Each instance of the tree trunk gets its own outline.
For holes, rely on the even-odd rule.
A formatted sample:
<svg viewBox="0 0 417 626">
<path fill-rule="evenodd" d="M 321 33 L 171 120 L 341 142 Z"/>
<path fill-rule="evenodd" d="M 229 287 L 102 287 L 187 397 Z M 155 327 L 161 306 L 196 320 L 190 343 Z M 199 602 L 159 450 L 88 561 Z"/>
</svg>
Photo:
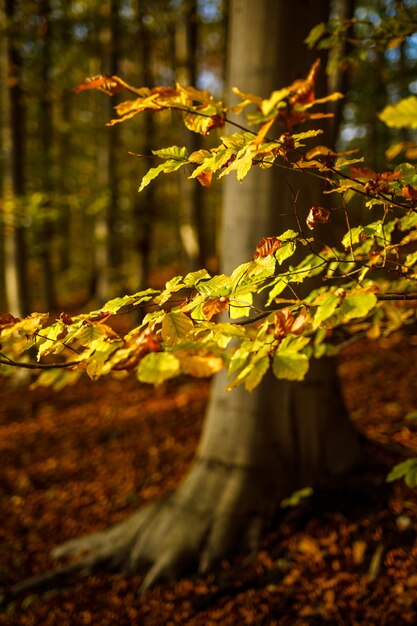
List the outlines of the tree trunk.
<svg viewBox="0 0 417 626">
<path fill-rule="evenodd" d="M 203 200 L 202 188 L 183 176 L 179 176 L 180 203 L 179 228 L 182 245 L 188 271 L 194 271 L 204 266 L 204 259 L 203 255 L 204 245 L 202 220 Z M 196 87 L 197 75 L 198 13 L 196 0 L 183 0 L 181 19 L 177 23 L 175 43 L 176 51 L 176 78 L 180 84 L 186 86 L 191 85 Z M 182 143 L 187 149 L 189 153 L 199 150 L 201 146 L 201 136 L 184 129 Z"/>
<path fill-rule="evenodd" d="M 133 572 L 144 568 L 148 572 L 143 585 L 144 589 L 160 581 L 174 580 L 191 569 L 206 572 L 222 559 L 236 552 L 256 550 L 261 533 L 268 527 L 283 498 L 297 488 L 320 483 L 324 478 L 346 472 L 359 462 L 360 450 L 357 435 L 347 417 L 339 387 L 334 362 L 321 360 L 313 363 L 306 380 L 300 384 L 277 381 L 270 375 L 252 394 L 239 387 L 227 393 L 225 373 L 216 377 L 197 454 L 188 474 L 175 492 L 165 500 L 151 505 L 120 524 L 95 535 L 71 541 L 55 550 L 55 556 L 69 556 L 87 551 L 89 555 L 76 564 L 68 565 L 64 572 L 86 574 L 102 566 Z M 292 23 L 293 8 L 284 0 L 259 0 L 255 3 L 247 0 L 233 0 L 231 6 L 231 41 L 229 71 L 229 83 L 247 91 L 267 96 L 272 91 L 307 73 L 310 61 L 301 43 L 313 24 L 326 19 L 328 0 L 305 0 L 301 2 L 304 18 Z M 280 169 L 272 168 L 266 171 L 253 171 L 241 186 L 230 177 L 226 181 L 223 232 L 223 269 L 227 271 L 250 257 L 261 236 L 277 234 L 286 228 L 278 214 L 293 212 L 291 192 Z M 308 179 L 294 178 L 291 182 L 304 206 L 310 207 L 317 190 Z"/>
<path fill-rule="evenodd" d="M 14 315 L 23 316 L 29 313 L 29 299 L 27 273 L 27 262 L 26 229 L 23 223 L 23 218 L 18 214 L 22 209 L 22 200 L 25 193 L 24 166 L 24 113 L 23 94 L 21 84 L 22 61 L 17 44 L 17 34 L 18 22 L 16 18 L 17 8 L 14 0 L 7 0 L 5 4 L 5 12 L 8 30 L 7 48 L 8 66 L 8 88 L 10 139 L 8 161 L 8 166 L 10 178 L 10 195 L 14 204 L 13 211 L 9 216 L 9 223 L 5 233 L 4 253 L 5 257 L 5 276 L 8 308 Z"/>
<path fill-rule="evenodd" d="M 51 53 L 51 8 L 49 0 L 43 0 L 39 3 L 40 21 L 39 34 L 42 41 L 41 58 L 41 65 L 39 111 L 39 130 L 41 151 L 39 156 L 42 186 L 46 199 L 42 207 L 43 211 L 38 242 L 40 253 L 43 283 L 44 305 L 47 311 L 55 310 L 56 306 L 56 299 L 55 278 L 52 257 L 52 244 L 55 228 L 51 216 L 52 208 L 52 193 L 53 189 L 52 176 L 52 161 L 51 152 L 52 148 L 53 126 L 51 98 L 51 84 L 50 77 L 52 60 Z"/>
</svg>

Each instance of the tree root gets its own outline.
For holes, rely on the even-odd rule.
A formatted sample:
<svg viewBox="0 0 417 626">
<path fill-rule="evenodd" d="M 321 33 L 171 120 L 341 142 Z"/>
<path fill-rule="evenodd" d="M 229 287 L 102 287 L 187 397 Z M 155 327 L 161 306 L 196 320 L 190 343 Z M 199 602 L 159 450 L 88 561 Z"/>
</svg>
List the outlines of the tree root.
<svg viewBox="0 0 417 626">
<path fill-rule="evenodd" d="M 0 600 L 0 605 L 6 604 L 22 594 L 30 592 L 43 593 L 61 588 L 71 580 L 83 578 L 97 571 L 123 572 L 129 574 L 146 572 L 140 591 L 144 592 L 156 584 L 173 582 L 190 572 L 206 573 L 211 570 L 224 558 L 238 550 L 253 554 L 257 549 L 261 535 L 272 518 L 271 499 L 259 485 L 259 475 L 251 475 L 248 468 L 238 466 L 232 467 L 220 464 L 211 467 L 197 463 L 186 481 L 170 496 L 162 501 L 154 503 L 138 511 L 122 522 L 105 530 L 84 537 L 73 539 L 55 548 L 52 552 L 53 558 L 65 558 L 71 561 L 61 567 L 23 581 L 10 588 Z M 273 504 L 276 509 L 277 500 L 273 499 Z"/>
</svg>

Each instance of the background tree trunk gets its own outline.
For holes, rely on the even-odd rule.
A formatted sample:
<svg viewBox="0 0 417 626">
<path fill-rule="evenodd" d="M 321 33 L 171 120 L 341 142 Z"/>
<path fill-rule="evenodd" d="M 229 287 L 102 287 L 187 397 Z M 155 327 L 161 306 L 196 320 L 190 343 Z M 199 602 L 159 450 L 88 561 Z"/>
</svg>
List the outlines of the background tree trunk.
<svg viewBox="0 0 417 626">
<path fill-rule="evenodd" d="M 51 85 L 50 76 L 52 62 L 51 51 L 51 6 L 49 0 L 42 0 L 39 4 L 40 24 L 39 28 L 42 45 L 40 79 L 39 123 L 40 149 L 39 159 L 41 166 L 42 187 L 45 194 L 45 200 L 42 204 L 42 213 L 39 234 L 39 246 L 43 279 L 44 307 L 49 311 L 56 309 L 56 299 L 55 278 L 52 257 L 52 247 L 53 235 L 55 230 L 51 214 L 53 208 L 52 195 L 53 190 L 52 173 L 53 162 L 51 153 L 53 138 L 53 125 L 51 99 L 52 95 L 50 89 Z"/>
<path fill-rule="evenodd" d="M 180 175 L 179 180 L 181 206 L 180 204 L 179 228 L 182 245 L 188 271 L 194 271 L 204 266 L 203 248 L 204 244 L 202 223 L 203 199 L 202 189 L 200 185 L 196 185 L 186 177 Z M 176 44 L 176 70 L 177 80 L 180 84 L 185 86 L 189 85 L 196 86 L 197 80 L 197 72 L 198 16 L 196 0 L 183 0 L 182 7 L 182 20 L 178 20 L 175 44 Z M 198 150 L 201 146 L 201 136 L 184 129 L 182 145 L 186 146 L 190 153 Z"/>
<path fill-rule="evenodd" d="M 5 0 L 5 13 L 7 22 L 8 34 L 7 42 L 8 76 L 7 82 L 8 88 L 10 137 L 8 148 L 8 164 L 10 196 L 13 204 L 13 209 L 7 216 L 8 222 L 5 232 L 4 254 L 5 258 L 5 276 L 8 308 L 14 315 L 21 316 L 28 314 L 30 309 L 29 302 L 27 271 L 27 256 L 26 229 L 24 225 L 23 208 L 23 199 L 25 192 L 24 167 L 24 112 L 23 95 L 21 83 L 21 58 L 17 41 L 18 23 L 16 19 L 16 4 L 14 0 Z"/>
</svg>

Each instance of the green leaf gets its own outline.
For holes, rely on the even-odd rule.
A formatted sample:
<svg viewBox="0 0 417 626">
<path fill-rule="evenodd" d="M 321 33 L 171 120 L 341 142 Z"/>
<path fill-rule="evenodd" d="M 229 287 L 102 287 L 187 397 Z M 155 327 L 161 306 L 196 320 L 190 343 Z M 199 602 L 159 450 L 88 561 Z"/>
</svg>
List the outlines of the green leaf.
<svg viewBox="0 0 417 626">
<path fill-rule="evenodd" d="M 257 360 L 250 366 L 250 370 L 245 379 L 245 387 L 247 391 L 251 391 L 258 386 L 265 374 L 269 368 L 270 361 L 268 356 L 266 355 Z"/>
<path fill-rule="evenodd" d="M 123 346 L 123 341 L 109 341 L 106 337 L 102 336 L 100 338 L 93 340 L 88 348 L 85 356 L 87 359 L 87 373 L 92 379 L 96 379 L 101 375 L 105 363 L 110 356 L 115 352 L 117 348 Z M 80 357 L 83 358 L 84 354 Z"/>
<path fill-rule="evenodd" d="M 42 342 L 38 349 L 37 360 L 39 361 L 42 356 L 52 352 L 52 353 L 56 354 L 63 350 L 65 346 L 63 342 L 57 342 L 58 338 L 63 338 L 66 334 L 66 328 L 62 321 L 57 321 L 56 323 L 47 328 L 42 331 L 42 338 L 36 342 Z"/>
<path fill-rule="evenodd" d="M 228 295 L 230 293 L 231 281 L 230 277 L 225 275 L 217 275 L 208 280 L 200 281 L 196 287 L 196 288 L 199 293 L 206 296 L 215 297 L 219 297 Z"/>
<path fill-rule="evenodd" d="M 142 382 L 158 385 L 171 378 L 177 376 L 180 372 L 180 364 L 177 358 L 172 354 L 164 352 L 155 352 L 147 355 L 140 361 L 137 370 L 137 378 Z"/>
<path fill-rule="evenodd" d="M 249 352 L 247 344 L 242 344 L 233 354 L 230 360 L 228 371 L 230 375 L 231 375 L 242 369 L 242 368 L 246 366 L 249 356 Z"/>
<path fill-rule="evenodd" d="M 340 311 L 343 316 L 343 321 L 346 322 L 352 319 L 366 317 L 377 304 L 377 297 L 371 293 L 363 293 L 361 294 L 355 294 L 347 295 L 343 300 L 340 309 Z"/>
<path fill-rule="evenodd" d="M 237 319 L 241 317 L 246 317 L 250 314 L 251 308 L 253 301 L 253 297 L 252 293 L 247 293 L 245 294 L 239 294 L 239 298 L 231 298 L 229 306 L 229 314 L 231 319 Z"/>
<path fill-rule="evenodd" d="M 340 297 L 333 293 L 327 293 L 320 297 L 319 296 L 319 300 L 318 307 L 314 316 L 313 323 L 313 328 L 315 329 L 319 327 L 322 322 L 326 320 L 333 315 L 337 308 L 340 302 Z"/>
<path fill-rule="evenodd" d="M 280 265 L 287 259 L 291 257 L 294 253 L 296 248 L 296 243 L 290 241 L 283 244 L 274 254 L 276 259 Z"/>
<path fill-rule="evenodd" d="M 130 295 L 126 295 L 124 296 L 115 298 L 107 302 L 102 308 L 105 312 L 114 314 L 118 312 L 122 308 L 127 305 L 131 304 L 135 301 L 135 297 Z M 152 297 L 150 294 L 148 300 Z"/>
<path fill-rule="evenodd" d="M 169 312 L 164 318 L 162 322 L 162 337 L 168 345 L 173 345 L 187 338 L 188 334 L 193 330 L 194 326 L 192 321 L 185 313 L 179 312 Z"/>
<path fill-rule="evenodd" d="M 306 487 L 292 493 L 289 497 L 282 500 L 280 504 L 281 508 L 285 508 L 298 506 L 304 498 L 310 497 L 313 493 L 313 489 L 310 487 Z"/>
<path fill-rule="evenodd" d="M 399 227 L 401 231 L 406 231 L 413 228 L 417 225 L 417 213 L 414 212 L 409 214 L 402 217 L 399 221 Z"/>
<path fill-rule="evenodd" d="M 390 127 L 394 127 L 398 128 L 400 127 L 417 128 L 417 96 L 410 96 L 393 105 L 386 106 L 383 111 L 379 114 L 379 118 L 387 125 Z"/>
<path fill-rule="evenodd" d="M 284 379 L 292 381 L 299 381 L 304 379 L 309 367 L 309 361 L 306 355 L 301 353 L 295 352 L 291 350 L 277 350 L 274 356 L 272 369 L 275 376 L 279 379 Z"/>
<path fill-rule="evenodd" d="M 413 457 L 394 466 L 386 478 L 387 482 L 392 482 L 399 479 L 403 478 L 407 486 L 412 487 L 417 487 L 417 457 Z"/>
<path fill-rule="evenodd" d="M 187 157 L 188 153 L 185 147 L 172 146 L 172 147 L 152 152 L 158 157 L 167 159 L 165 162 L 154 168 L 151 168 L 142 179 L 141 184 L 138 191 L 140 192 L 154 179 L 161 173 L 169 173 L 177 171 L 182 166 L 188 163 L 188 159 Z"/>
<path fill-rule="evenodd" d="M 280 379 L 295 380 L 303 380 L 309 368 L 309 360 L 305 353 L 301 352 L 307 345 L 310 341 L 309 337 L 297 336 L 290 334 L 283 339 L 274 356 L 273 363 L 273 371 L 275 376 Z"/>
<path fill-rule="evenodd" d="M 417 262 L 417 252 L 414 252 L 407 255 L 405 260 L 405 264 L 407 267 L 411 267 L 415 265 Z"/>
<path fill-rule="evenodd" d="M 270 290 L 269 295 L 267 302 L 267 306 L 269 306 L 275 298 L 283 292 L 288 285 L 288 281 L 284 279 L 280 278 L 279 278 L 276 282 L 272 289 Z"/>
<path fill-rule="evenodd" d="M 326 24 L 322 22 L 314 26 L 309 33 L 304 41 L 304 42 L 309 48 L 313 48 L 323 36 L 327 30 Z"/>
<path fill-rule="evenodd" d="M 237 132 L 233 134 L 228 136 L 222 136 L 220 139 L 222 143 L 228 148 L 231 148 L 235 152 L 241 150 L 244 146 L 253 142 L 254 136 L 251 132 Z"/>
<path fill-rule="evenodd" d="M 183 280 L 184 284 L 188 287 L 192 287 L 196 285 L 198 282 L 204 279 L 210 279 L 211 277 L 207 270 L 206 269 L 202 269 L 197 271 L 193 272 L 190 273 L 185 276 Z"/>
<path fill-rule="evenodd" d="M 217 150 L 214 154 L 209 153 L 209 157 L 206 157 L 202 162 L 192 173 L 189 178 L 195 178 L 202 173 L 206 171 L 216 172 L 224 166 L 230 159 L 235 153 L 233 149 L 227 148 Z"/>
<path fill-rule="evenodd" d="M 158 150 L 151 150 L 154 155 L 164 159 L 174 159 L 179 162 L 183 162 L 188 160 L 188 152 L 186 148 L 182 146 L 177 146 L 176 145 Z"/>
</svg>

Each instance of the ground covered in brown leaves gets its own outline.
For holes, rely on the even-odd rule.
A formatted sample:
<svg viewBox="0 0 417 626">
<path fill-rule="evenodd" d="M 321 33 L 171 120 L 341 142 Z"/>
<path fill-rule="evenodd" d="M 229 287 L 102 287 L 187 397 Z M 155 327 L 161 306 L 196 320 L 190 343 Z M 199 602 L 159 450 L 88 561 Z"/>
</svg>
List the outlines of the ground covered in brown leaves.
<svg viewBox="0 0 417 626">
<path fill-rule="evenodd" d="M 266 538 L 255 560 L 225 563 L 221 573 L 204 580 L 192 579 L 155 589 L 141 598 L 137 593 L 141 578 L 102 574 L 74 583 L 59 592 L 42 596 L 29 595 L 7 606 L 0 614 L 0 624 L 30 626 L 126 625 L 167 626 L 176 624 L 193 626 L 228 625 L 283 626 L 332 624 L 336 625 L 397 626 L 417 624 L 417 494 L 403 484 L 368 486 L 356 481 L 355 485 L 316 494 L 309 503 L 288 513 Z M 208 383 L 187 381 L 167 385 L 155 390 L 128 379 L 124 381 L 106 380 L 94 383 L 84 380 L 56 395 L 47 390 L 9 389 L 4 380 L 0 384 L 0 582 L 2 588 L 54 566 L 48 554 L 52 547 L 69 538 L 85 534 L 121 520 L 138 507 L 171 491 L 186 471 L 197 441 L 207 397 Z M 416 408 L 417 347 L 408 340 L 393 341 L 383 349 L 365 343 L 347 350 L 340 365 L 347 401 L 353 418 L 369 436 L 392 449 L 394 454 L 377 453 L 384 462 L 399 460 L 397 451 L 417 452 L 417 420 L 409 416 Z"/>
</svg>

